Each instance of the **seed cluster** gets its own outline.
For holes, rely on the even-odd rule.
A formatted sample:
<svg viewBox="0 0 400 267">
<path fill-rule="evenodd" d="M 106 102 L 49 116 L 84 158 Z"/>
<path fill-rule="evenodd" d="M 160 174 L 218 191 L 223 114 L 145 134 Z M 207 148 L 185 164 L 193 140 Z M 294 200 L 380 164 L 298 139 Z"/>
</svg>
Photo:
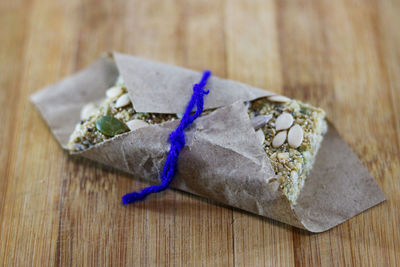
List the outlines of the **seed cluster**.
<svg viewBox="0 0 400 267">
<path fill-rule="evenodd" d="M 313 164 L 320 144 L 327 129 L 327 125 L 324 119 L 326 113 L 321 109 L 316 108 L 298 101 L 288 99 L 284 101 L 279 97 L 280 102 L 274 102 L 270 99 L 264 98 L 251 102 L 249 110 L 250 119 L 261 115 L 272 114 L 272 117 L 265 126 L 261 128 L 265 136 L 264 149 L 271 162 L 273 168 L 281 183 L 282 190 L 291 202 L 295 203 L 296 199 Z M 291 144 L 292 139 L 288 138 L 290 142 L 285 142 L 288 135 L 286 129 L 290 127 L 289 136 L 293 129 L 302 133 L 301 143 Z M 279 120 L 277 118 L 285 118 Z"/>
<path fill-rule="evenodd" d="M 108 132 L 101 131 L 98 124 L 106 117 L 113 117 L 119 120 L 123 124 L 127 126 L 125 131 L 133 130 L 147 125 L 148 124 L 159 124 L 168 121 L 172 121 L 178 118 L 176 114 L 157 114 L 136 112 L 133 107 L 128 97 L 126 88 L 121 81 L 115 86 L 106 91 L 106 99 L 98 106 L 92 103 L 89 103 L 82 108 L 81 115 L 81 121 L 76 126 L 74 131 L 70 137 L 70 140 L 68 146 L 71 151 L 77 152 L 85 150 L 112 137 L 114 135 L 104 135 Z M 123 133 L 123 131 L 117 133 Z"/>
</svg>

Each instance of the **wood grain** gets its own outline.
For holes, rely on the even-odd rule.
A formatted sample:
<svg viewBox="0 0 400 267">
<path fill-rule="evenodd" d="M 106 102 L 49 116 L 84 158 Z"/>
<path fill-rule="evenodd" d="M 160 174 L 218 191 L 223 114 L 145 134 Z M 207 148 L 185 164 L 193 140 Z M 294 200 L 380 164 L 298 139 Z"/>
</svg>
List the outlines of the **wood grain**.
<svg viewBox="0 0 400 267">
<path fill-rule="evenodd" d="M 0 0 L 0 121 L 0 266 L 67 266 L 71 265 L 162 266 L 400 266 L 400 260 L 400 124 L 400 34 L 400 1 L 303 0 L 299 1 L 223 0 L 156 0 L 136 1 L 76 0 L 62 1 L 40 0 Z M 200 70 L 208 68 L 216 74 L 294 97 L 324 108 L 343 136 L 370 171 L 388 197 L 388 201 L 363 213 L 331 230 L 320 234 L 310 234 L 283 224 L 229 208 L 178 191 L 169 191 L 140 204 L 123 208 L 119 198 L 128 191 L 141 188 L 144 184 L 127 175 L 91 162 L 71 157 L 60 148 L 29 100 L 30 94 L 86 66 L 105 51 L 115 50 Z"/>
</svg>

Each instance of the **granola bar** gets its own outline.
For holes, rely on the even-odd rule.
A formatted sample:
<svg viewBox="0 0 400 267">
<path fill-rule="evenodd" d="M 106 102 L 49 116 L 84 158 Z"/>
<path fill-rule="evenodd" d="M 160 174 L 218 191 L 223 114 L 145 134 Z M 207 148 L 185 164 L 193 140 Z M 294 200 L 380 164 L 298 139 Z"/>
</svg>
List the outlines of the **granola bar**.
<svg viewBox="0 0 400 267">
<path fill-rule="evenodd" d="M 268 115 L 268 121 L 257 130 L 257 134 L 261 137 L 264 149 L 280 182 L 282 190 L 291 203 L 295 203 L 307 176 L 311 170 L 318 150 L 327 129 L 327 124 L 325 120 L 325 112 L 321 109 L 281 96 L 276 95 L 248 102 L 248 113 L 251 120 L 261 115 Z M 114 86 L 107 91 L 105 100 L 98 106 L 90 103 L 82 109 L 81 118 L 70 138 L 68 146 L 70 150 L 76 152 L 85 150 L 112 137 L 113 133 L 106 131 L 100 123 L 100 119 L 117 120 L 118 134 L 151 124 L 157 124 L 178 119 L 180 114 L 161 114 L 136 112 L 129 99 L 126 88 L 120 77 Z"/>
<path fill-rule="evenodd" d="M 260 129 L 264 134 L 265 138 L 263 146 L 268 157 L 281 184 L 281 188 L 289 200 L 294 204 L 301 189 L 304 185 L 305 180 L 311 170 L 324 135 L 327 130 L 327 124 L 325 120 L 325 113 L 323 110 L 301 102 L 296 100 L 287 99 L 287 101 L 279 100 L 279 102 L 271 101 L 271 99 L 264 98 L 250 102 L 249 113 L 250 119 L 260 115 L 273 115 L 265 126 Z M 290 142 L 291 134 L 295 128 L 301 129 L 303 135 L 300 145 Z M 282 119 L 278 125 L 278 119 L 283 117 L 289 117 L 286 124 L 282 126 Z M 273 143 L 279 135 L 283 136 L 283 142 Z"/>
</svg>

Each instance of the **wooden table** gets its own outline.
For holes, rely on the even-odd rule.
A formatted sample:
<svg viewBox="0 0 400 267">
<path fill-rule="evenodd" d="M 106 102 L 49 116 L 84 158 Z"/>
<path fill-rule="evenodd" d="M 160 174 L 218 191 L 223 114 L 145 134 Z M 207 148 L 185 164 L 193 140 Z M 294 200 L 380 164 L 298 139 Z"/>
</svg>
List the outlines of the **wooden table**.
<svg viewBox="0 0 400 267">
<path fill-rule="evenodd" d="M 106 0 L 0 0 L 0 249 L 0 265 L 34 266 L 53 265 L 60 266 L 107 265 L 152 266 L 157 265 L 180 266 L 340 266 L 400 266 L 400 104 L 400 2 L 381 0 L 362 1 L 328 0 L 279 1 L 213 0 L 204 1 Z M 122 206 L 119 199 L 124 193 L 145 186 L 127 175 L 84 160 L 73 159 L 60 148 L 29 99 L 32 93 L 86 66 L 104 52 L 114 50 L 201 70 L 208 68 L 218 75 L 284 94 L 323 107 L 342 135 L 374 176 L 389 200 L 324 233 L 311 234 L 277 222 L 211 203 L 206 200 L 171 190 L 161 196 L 136 205 Z"/>
</svg>

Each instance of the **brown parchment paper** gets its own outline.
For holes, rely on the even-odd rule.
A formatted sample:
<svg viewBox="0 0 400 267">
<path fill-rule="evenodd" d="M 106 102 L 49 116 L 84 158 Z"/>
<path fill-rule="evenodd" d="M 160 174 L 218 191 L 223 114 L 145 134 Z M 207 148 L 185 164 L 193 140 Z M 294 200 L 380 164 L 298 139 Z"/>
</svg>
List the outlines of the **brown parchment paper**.
<svg viewBox="0 0 400 267">
<path fill-rule="evenodd" d="M 369 173 L 331 124 L 319 151 L 313 170 L 307 179 L 296 205 L 291 205 L 280 189 L 271 165 L 262 147 L 258 142 L 243 102 L 265 96 L 272 95 L 273 93 L 236 82 L 213 76 L 206 87 L 212 89 L 205 99 L 205 109 L 221 107 L 208 115 L 198 118 L 186 132 L 186 144 L 179 158 L 177 175 L 172 185 L 175 188 L 198 195 L 244 210 L 314 232 L 324 231 L 385 200 L 385 196 Z M 96 102 L 103 98 L 106 90 L 116 81 L 119 72 L 122 76 L 135 109 L 142 112 L 173 113 L 182 113 L 192 92 L 192 85 L 200 79 L 201 73 L 186 69 L 117 53 L 113 53 L 113 58 L 106 55 L 87 68 L 33 95 L 32 99 L 61 145 L 65 148 L 69 137 L 78 121 L 81 108 L 88 102 Z M 174 121 L 142 128 L 118 136 L 77 154 L 152 181 L 158 181 L 169 148 L 168 135 L 178 122 Z"/>
</svg>

